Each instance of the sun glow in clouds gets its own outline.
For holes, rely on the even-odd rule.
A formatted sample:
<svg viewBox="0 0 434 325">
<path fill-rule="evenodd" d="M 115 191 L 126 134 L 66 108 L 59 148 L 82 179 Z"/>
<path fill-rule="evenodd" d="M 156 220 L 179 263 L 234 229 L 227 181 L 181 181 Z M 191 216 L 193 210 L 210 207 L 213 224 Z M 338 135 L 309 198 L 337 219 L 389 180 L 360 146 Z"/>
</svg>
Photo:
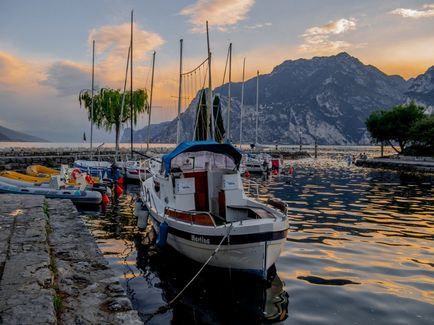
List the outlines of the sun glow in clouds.
<svg viewBox="0 0 434 325">
<path fill-rule="evenodd" d="M 254 0 L 199 0 L 194 4 L 186 7 L 181 10 L 180 14 L 186 16 L 190 17 L 189 22 L 193 25 L 192 30 L 194 32 L 204 32 L 204 23 L 208 20 L 211 27 L 216 28 L 221 31 L 227 30 L 228 26 L 232 26 L 240 21 L 245 19 L 247 14 L 256 1 Z"/>
</svg>

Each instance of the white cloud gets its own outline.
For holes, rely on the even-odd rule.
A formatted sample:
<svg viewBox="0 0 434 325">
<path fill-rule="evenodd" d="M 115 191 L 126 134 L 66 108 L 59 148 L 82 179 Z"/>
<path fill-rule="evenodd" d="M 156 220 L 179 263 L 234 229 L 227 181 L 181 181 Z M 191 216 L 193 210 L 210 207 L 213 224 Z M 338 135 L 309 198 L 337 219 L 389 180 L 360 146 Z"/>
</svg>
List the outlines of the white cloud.
<svg viewBox="0 0 434 325">
<path fill-rule="evenodd" d="M 250 30 L 266 27 L 272 26 L 272 23 L 270 22 L 266 22 L 264 23 L 260 23 L 252 25 L 249 25 L 245 26 L 245 28 Z"/>
<path fill-rule="evenodd" d="M 194 4 L 186 7 L 181 10 L 180 15 L 189 16 L 189 22 L 193 25 L 192 30 L 194 32 L 205 32 L 205 22 L 208 21 L 211 28 L 215 28 L 222 31 L 226 30 L 230 26 L 237 24 L 241 20 L 245 19 L 247 14 L 256 1 L 254 0 L 199 0 Z"/>
<path fill-rule="evenodd" d="M 389 12 L 389 13 L 394 15 L 398 15 L 405 18 L 412 18 L 417 19 L 421 18 L 434 17 L 434 4 L 427 4 L 422 7 L 424 9 L 422 10 L 411 9 L 403 8 L 398 8 Z"/>
<path fill-rule="evenodd" d="M 304 38 L 304 43 L 298 48 L 304 52 L 311 52 L 330 53 L 346 49 L 353 46 L 353 44 L 349 42 L 341 40 L 331 39 L 334 37 L 352 30 L 356 29 L 357 25 L 356 20 L 353 18 L 345 19 L 347 18 L 342 18 L 335 21 L 331 21 L 324 25 L 311 27 L 305 30 L 305 32 L 300 36 Z"/>
</svg>

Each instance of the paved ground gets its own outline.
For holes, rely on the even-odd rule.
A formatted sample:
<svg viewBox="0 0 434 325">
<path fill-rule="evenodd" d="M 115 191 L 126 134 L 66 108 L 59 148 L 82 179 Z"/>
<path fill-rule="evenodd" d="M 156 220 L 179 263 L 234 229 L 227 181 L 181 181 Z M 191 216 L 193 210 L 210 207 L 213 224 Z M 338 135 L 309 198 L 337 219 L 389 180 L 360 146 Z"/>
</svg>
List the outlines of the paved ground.
<svg viewBox="0 0 434 325">
<path fill-rule="evenodd" d="M 131 303 L 98 248 L 94 240 L 72 203 L 68 200 L 46 200 L 41 196 L 12 195 L 0 194 L 0 324 L 142 324 L 136 311 L 132 310 Z"/>
</svg>

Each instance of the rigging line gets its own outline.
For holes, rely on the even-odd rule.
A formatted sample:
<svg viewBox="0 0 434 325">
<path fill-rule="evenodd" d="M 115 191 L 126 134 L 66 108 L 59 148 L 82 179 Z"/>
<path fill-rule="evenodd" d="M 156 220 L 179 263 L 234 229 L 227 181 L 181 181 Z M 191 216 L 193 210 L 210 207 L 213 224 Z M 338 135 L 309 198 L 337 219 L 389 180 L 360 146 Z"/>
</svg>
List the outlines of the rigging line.
<svg viewBox="0 0 434 325">
<path fill-rule="evenodd" d="M 222 88 L 223 87 L 225 79 L 227 69 L 229 57 L 229 48 L 228 50 L 226 60 L 224 72 L 222 84 Z"/>
<path fill-rule="evenodd" d="M 193 72 L 198 69 L 208 61 L 208 58 L 207 58 L 195 68 L 187 72 L 181 74 L 184 75 L 189 74 Z"/>
</svg>

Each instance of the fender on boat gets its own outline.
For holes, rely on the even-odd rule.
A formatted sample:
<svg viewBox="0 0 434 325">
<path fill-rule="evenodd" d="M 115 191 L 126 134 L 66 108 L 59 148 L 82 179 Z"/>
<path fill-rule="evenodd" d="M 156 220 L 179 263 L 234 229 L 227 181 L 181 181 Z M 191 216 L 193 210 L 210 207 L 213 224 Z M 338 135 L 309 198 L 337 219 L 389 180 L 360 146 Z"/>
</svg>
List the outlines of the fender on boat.
<svg viewBox="0 0 434 325">
<path fill-rule="evenodd" d="M 159 229 L 159 233 L 156 241 L 156 245 L 161 248 L 165 246 L 167 241 L 168 231 L 168 225 L 166 222 L 162 222 L 164 223 L 161 223 Z"/>
</svg>

